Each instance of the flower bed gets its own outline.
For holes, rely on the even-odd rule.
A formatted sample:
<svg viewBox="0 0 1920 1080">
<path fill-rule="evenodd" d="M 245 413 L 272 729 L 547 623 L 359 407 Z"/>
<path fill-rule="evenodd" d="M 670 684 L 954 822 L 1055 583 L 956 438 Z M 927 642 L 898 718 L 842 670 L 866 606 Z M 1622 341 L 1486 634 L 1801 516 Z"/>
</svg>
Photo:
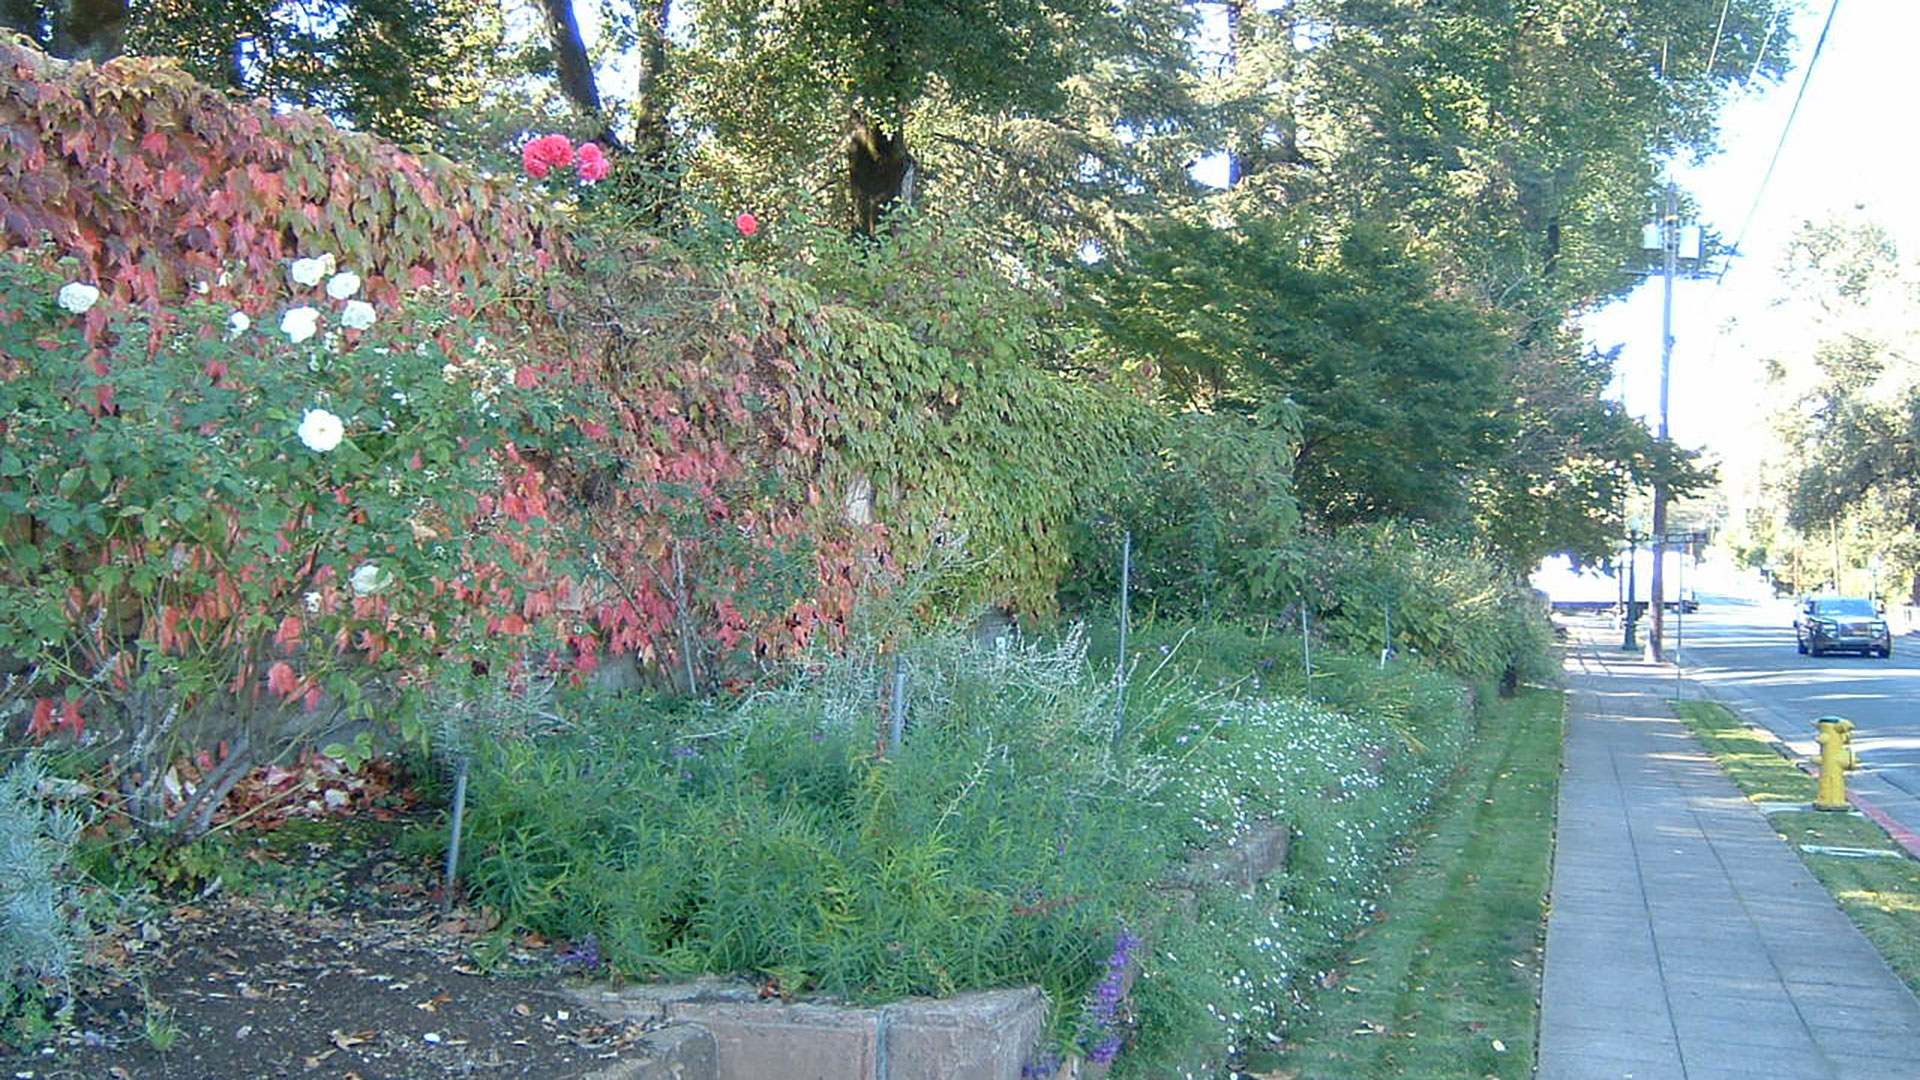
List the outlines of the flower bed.
<svg viewBox="0 0 1920 1080">
<path fill-rule="evenodd" d="M 885 728 L 879 666 L 838 665 L 730 711 L 685 714 L 599 701 L 555 738 L 504 741 L 475 761 L 470 884 L 510 920 L 560 940 L 592 940 L 602 969 L 628 977 L 669 981 L 712 972 L 750 976 L 772 997 L 827 995 L 859 1006 L 1034 984 L 1051 1004 L 1047 1036 L 1031 1066 L 1048 1076 L 1074 1056 L 1094 1065 L 1110 1055 L 1118 1076 L 1188 1071 L 1280 1029 L 1295 980 L 1312 976 L 1341 938 L 1371 912 L 1370 895 L 1393 848 L 1458 762 L 1470 720 L 1465 696 L 1441 677 L 1398 672 L 1378 678 L 1377 698 L 1400 704 L 1393 717 L 1344 715 L 1302 700 L 1196 694 L 1178 679 L 1133 688 L 1132 725 L 1114 740 L 1111 689 L 1072 643 L 991 653 L 949 642 L 909 653 L 909 724 L 903 749 L 879 756 Z M 1280 850 L 1274 822 L 1289 825 L 1286 873 L 1259 872 Z"/>
</svg>

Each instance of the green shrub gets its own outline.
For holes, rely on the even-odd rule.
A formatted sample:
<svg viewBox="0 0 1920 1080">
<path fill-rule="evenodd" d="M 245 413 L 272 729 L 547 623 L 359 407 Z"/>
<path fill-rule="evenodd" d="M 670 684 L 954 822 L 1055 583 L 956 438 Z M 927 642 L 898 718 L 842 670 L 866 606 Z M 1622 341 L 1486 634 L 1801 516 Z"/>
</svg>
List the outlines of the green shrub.
<svg viewBox="0 0 1920 1080">
<path fill-rule="evenodd" d="M 100 735 L 123 774 L 139 778 L 124 809 L 142 827 L 202 831 L 228 787 L 254 765 L 324 736 L 341 722 L 393 715 L 396 678 L 455 648 L 462 660 L 511 656 L 532 647 L 519 604 L 529 587 L 527 542 L 544 527 L 540 501 L 521 486 L 515 445 L 560 452 L 580 440 L 569 432 L 571 391 L 517 386 L 518 356 L 432 295 L 382 309 L 358 299 L 359 277 L 342 271 L 322 290 L 323 262 L 309 259 L 312 281 L 284 311 L 245 313 L 194 303 L 172 317 L 129 313 L 40 267 L 0 258 L 0 381 L 0 414 L 8 417 L 0 477 L 0 659 L 29 673 L 25 694 L 38 698 L 27 734 Z M 164 792 L 159 781 L 178 754 L 224 741 L 229 751 L 188 794 Z M 85 334 L 95 320 L 108 327 L 106 346 L 95 352 Z"/>
<path fill-rule="evenodd" d="M 1473 685 L 1530 680 L 1552 681 L 1555 670 L 1547 616 L 1525 583 L 1505 571 L 1491 554 L 1466 541 L 1432 535 L 1413 525 L 1395 523 L 1347 529 L 1334 538 L 1317 540 L 1308 561 L 1318 568 L 1318 589 L 1310 588 L 1322 634 L 1342 649 L 1359 654 L 1377 653 L 1385 646 L 1409 652 Z"/>
<path fill-rule="evenodd" d="M 1272 608 L 1285 601 L 1275 571 L 1281 553 L 1299 534 L 1300 517 L 1292 486 L 1292 462 L 1298 443 L 1298 420 L 1293 410 L 1282 401 L 1249 418 L 1231 413 L 1184 412 L 1164 419 L 1155 431 L 1141 433 L 1141 451 L 1109 501 L 1079 523 L 1073 534 L 1073 568 L 1061 591 L 1068 609 L 1085 612 L 1119 593 L 1122 537 L 1132 536 L 1131 585 L 1136 609 L 1163 617 L 1229 617 Z"/>
</svg>

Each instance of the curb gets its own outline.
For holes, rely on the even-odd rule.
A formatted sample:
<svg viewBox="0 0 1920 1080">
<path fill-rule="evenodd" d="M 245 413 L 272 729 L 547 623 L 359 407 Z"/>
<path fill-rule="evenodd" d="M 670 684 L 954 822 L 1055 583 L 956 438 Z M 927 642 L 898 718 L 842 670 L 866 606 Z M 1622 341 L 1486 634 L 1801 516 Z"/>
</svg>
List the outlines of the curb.
<svg viewBox="0 0 1920 1080">
<path fill-rule="evenodd" d="M 1882 828 L 1896 844 L 1904 850 L 1910 858 L 1920 860 L 1920 835 L 1900 824 L 1884 811 L 1873 805 L 1863 797 L 1849 792 L 1848 801 Z"/>
<path fill-rule="evenodd" d="M 1797 752 L 1771 729 L 1748 718 L 1744 712 L 1712 688 L 1689 679 L 1681 672 L 1679 677 L 1700 692 L 1703 700 L 1710 700 L 1731 712 L 1785 760 L 1804 773 L 1817 779 L 1819 775 L 1819 764 Z M 1862 795 L 1850 789 L 1847 793 L 1848 802 L 1883 829 L 1894 843 L 1910 858 L 1920 861 L 1920 835 L 1902 825 Z"/>
</svg>

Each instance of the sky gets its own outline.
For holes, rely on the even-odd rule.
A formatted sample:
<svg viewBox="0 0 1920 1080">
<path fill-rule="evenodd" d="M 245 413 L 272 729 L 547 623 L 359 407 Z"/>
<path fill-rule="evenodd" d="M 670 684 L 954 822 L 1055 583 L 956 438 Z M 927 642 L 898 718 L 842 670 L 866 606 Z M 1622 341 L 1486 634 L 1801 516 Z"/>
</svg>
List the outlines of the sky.
<svg viewBox="0 0 1920 1080">
<path fill-rule="evenodd" d="M 1855 212 L 1856 206 L 1892 232 L 1906 261 L 1920 251 L 1920 145 L 1903 119 L 1915 98 L 1909 74 L 1916 62 L 1912 44 L 1920 38 L 1920 3 L 1915 0 L 1838 0 L 1835 17 L 1776 165 L 1741 245 L 1743 255 L 1730 261 L 1720 281 L 1679 279 L 1675 284 L 1669 420 L 1675 441 L 1730 457 L 1754 453 L 1767 442 L 1759 394 L 1762 371 L 1740 339 L 1738 323 L 1755 324 L 1775 290 L 1774 275 L 1786 243 L 1802 223 Z M 1795 21 L 1794 69 L 1767 91 L 1735 101 L 1722 113 L 1722 153 L 1698 167 L 1676 167 L 1673 177 L 1699 201 L 1701 223 L 1730 243 L 1742 231 L 1797 95 L 1832 0 L 1803 0 Z M 1622 348 L 1614 394 L 1657 427 L 1660 368 L 1661 284 L 1657 277 L 1582 321 L 1590 345 Z"/>
</svg>

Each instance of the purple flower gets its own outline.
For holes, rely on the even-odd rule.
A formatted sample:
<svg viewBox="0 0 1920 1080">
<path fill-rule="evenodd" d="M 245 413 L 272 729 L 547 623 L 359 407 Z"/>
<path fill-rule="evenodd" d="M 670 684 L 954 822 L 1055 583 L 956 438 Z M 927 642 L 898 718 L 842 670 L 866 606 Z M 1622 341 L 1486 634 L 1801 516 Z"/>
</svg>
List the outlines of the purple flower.
<svg viewBox="0 0 1920 1080">
<path fill-rule="evenodd" d="M 598 969 L 601 963 L 600 951 L 596 935 L 589 934 L 560 954 L 559 959 L 562 966 L 573 967 L 586 971 L 593 971 Z"/>
<path fill-rule="evenodd" d="M 1060 1065 L 1060 1059 L 1058 1055 L 1050 1053 L 1023 1065 L 1021 1073 L 1023 1080 L 1043 1080 L 1056 1074 Z"/>
<path fill-rule="evenodd" d="M 1123 1042 L 1123 1035 L 1117 1028 L 1120 1004 L 1123 999 L 1126 979 L 1135 952 L 1141 944 L 1140 938 L 1123 929 L 1116 936 L 1114 947 L 1106 963 L 1106 973 L 1094 989 L 1088 1011 L 1088 1018 L 1094 1030 L 1081 1040 L 1084 1047 L 1094 1034 L 1101 1037 L 1087 1052 L 1088 1061 L 1097 1064 L 1111 1063 L 1117 1055 Z"/>
</svg>

